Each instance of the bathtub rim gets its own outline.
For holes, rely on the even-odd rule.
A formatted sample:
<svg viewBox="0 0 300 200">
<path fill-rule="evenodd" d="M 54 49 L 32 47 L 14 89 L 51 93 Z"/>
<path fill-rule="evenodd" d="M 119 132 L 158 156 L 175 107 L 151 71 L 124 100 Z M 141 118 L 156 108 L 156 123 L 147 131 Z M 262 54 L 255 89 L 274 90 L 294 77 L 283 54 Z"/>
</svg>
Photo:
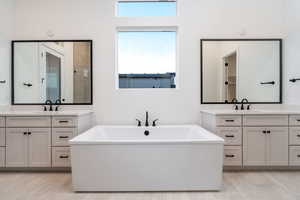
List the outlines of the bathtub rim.
<svg viewBox="0 0 300 200">
<path fill-rule="evenodd" d="M 224 139 L 217 135 L 207 130 L 200 126 L 195 124 L 190 124 L 192 125 L 162 125 L 155 127 L 151 127 L 153 126 L 146 127 L 144 126 L 140 127 L 129 125 L 97 125 L 68 141 L 71 146 L 74 145 L 124 145 L 128 145 L 128 144 L 132 145 L 149 144 L 153 145 L 166 144 L 180 144 L 184 145 L 189 144 L 224 144 Z M 84 135 L 82 134 L 86 134 L 93 129 L 98 128 L 96 127 L 111 128 L 134 128 L 149 129 L 149 130 L 158 128 L 162 127 L 163 128 L 169 128 L 167 127 L 173 128 L 180 127 L 189 128 L 193 127 L 202 129 L 205 133 L 209 135 L 209 138 L 202 139 L 172 140 L 153 140 L 149 141 L 143 140 L 106 140 L 95 140 L 91 141 L 85 140 L 82 141 L 78 140 L 78 137 Z"/>
</svg>

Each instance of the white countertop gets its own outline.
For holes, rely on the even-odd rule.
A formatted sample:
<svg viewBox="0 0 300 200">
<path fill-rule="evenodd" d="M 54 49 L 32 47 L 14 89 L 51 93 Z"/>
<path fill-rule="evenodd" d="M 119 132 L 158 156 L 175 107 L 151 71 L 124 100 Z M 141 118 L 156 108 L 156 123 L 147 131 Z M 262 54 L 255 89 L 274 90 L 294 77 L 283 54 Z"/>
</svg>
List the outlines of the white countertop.
<svg viewBox="0 0 300 200">
<path fill-rule="evenodd" d="M 261 109 L 245 110 L 232 110 L 226 109 L 228 110 L 222 109 L 209 109 L 205 110 L 201 110 L 201 112 L 210 114 L 215 115 L 285 115 L 296 114 L 300 114 L 300 110 L 282 109 L 275 109 L 265 110 Z"/>
<path fill-rule="evenodd" d="M 93 111 L 89 110 L 75 110 L 57 111 L 31 111 L 27 110 L 17 111 L 11 111 L 7 110 L 9 111 L 0 111 L 0 116 L 78 116 L 85 115 L 93 113 Z"/>
</svg>

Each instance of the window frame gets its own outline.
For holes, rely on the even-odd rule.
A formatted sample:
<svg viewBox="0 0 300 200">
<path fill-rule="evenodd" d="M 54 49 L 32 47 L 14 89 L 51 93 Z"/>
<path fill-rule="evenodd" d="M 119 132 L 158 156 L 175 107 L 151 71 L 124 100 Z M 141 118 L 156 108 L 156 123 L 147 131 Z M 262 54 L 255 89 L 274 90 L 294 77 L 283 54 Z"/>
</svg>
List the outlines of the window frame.
<svg viewBox="0 0 300 200">
<path fill-rule="evenodd" d="M 166 17 L 177 17 L 179 15 L 178 4 L 178 0 L 115 0 L 115 14 L 114 12 L 115 17 L 120 18 L 148 18 L 155 17 L 153 18 Z M 119 10 L 118 4 L 119 2 L 123 2 L 127 3 L 134 2 L 176 2 L 176 14 L 173 16 L 119 16 L 118 13 L 118 8 Z"/>
<path fill-rule="evenodd" d="M 150 91 L 157 90 L 170 90 L 172 91 L 179 90 L 180 84 L 179 85 L 180 80 L 179 65 L 179 31 L 177 26 L 173 26 L 153 27 L 144 27 L 138 26 L 140 27 L 117 27 L 115 33 L 115 89 L 119 91 L 123 91 L 134 90 L 132 91 L 139 90 L 143 90 Z M 118 34 L 120 32 L 175 32 L 176 34 L 176 38 L 175 43 L 176 41 L 175 56 L 175 71 L 176 75 L 175 79 L 176 87 L 174 88 L 119 88 L 119 65 L 118 44 L 118 39 L 119 41 Z"/>
</svg>

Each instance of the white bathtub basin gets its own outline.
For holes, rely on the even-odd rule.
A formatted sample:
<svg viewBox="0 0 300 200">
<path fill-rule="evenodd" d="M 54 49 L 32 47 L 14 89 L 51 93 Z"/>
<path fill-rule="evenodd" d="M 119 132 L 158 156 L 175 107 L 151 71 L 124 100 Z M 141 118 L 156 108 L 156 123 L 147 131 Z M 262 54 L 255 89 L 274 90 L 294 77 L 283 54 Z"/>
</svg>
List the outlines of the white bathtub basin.
<svg viewBox="0 0 300 200">
<path fill-rule="evenodd" d="M 70 139 L 71 149 L 72 173 L 73 187 L 75 191 L 188 191 L 211 190 L 220 190 L 222 183 L 223 149 L 223 139 L 213 134 L 198 126 L 194 125 L 186 126 L 135 127 L 131 126 L 97 126 L 71 140 Z M 149 131 L 149 136 L 144 135 L 145 130 Z"/>
</svg>

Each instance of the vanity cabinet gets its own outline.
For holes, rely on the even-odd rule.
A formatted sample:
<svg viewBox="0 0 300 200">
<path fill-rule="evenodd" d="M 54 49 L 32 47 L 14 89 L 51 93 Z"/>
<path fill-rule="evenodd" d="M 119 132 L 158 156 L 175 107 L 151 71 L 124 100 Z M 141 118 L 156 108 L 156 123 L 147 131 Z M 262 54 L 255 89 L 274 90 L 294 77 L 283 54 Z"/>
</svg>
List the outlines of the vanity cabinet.
<svg viewBox="0 0 300 200">
<path fill-rule="evenodd" d="M 6 166 L 9 167 L 51 167 L 51 128 L 7 128 L 7 140 Z"/>
<path fill-rule="evenodd" d="M 73 114 L 55 116 L 55 111 L 47 116 L 47 114 L 44 116 L 42 112 L 40 116 L 27 115 L 23 113 L 18 116 L 10 116 L 0 117 L 0 167 L 12 168 L 45 168 L 70 167 L 70 149 L 68 141 L 77 135 L 92 127 L 92 112 L 84 112 L 81 114 Z M 15 111 L 13 115 L 18 115 Z"/>
<path fill-rule="evenodd" d="M 289 118 L 289 159 L 289 165 L 294 166 L 300 166 L 300 115 L 290 115 Z"/>
<path fill-rule="evenodd" d="M 70 156 L 70 148 L 68 147 L 56 147 L 52 149 L 52 156 L 53 166 L 56 167 L 70 167 L 71 163 Z"/>
<path fill-rule="evenodd" d="M 5 118 L 4 117 L 0 117 L 0 127 L 5 127 Z"/>
<path fill-rule="evenodd" d="M 265 165 L 274 166 L 288 166 L 288 127 L 244 127 L 243 148 L 243 162 L 245 166 L 267 166 Z"/>
<path fill-rule="evenodd" d="M 204 127 L 213 132 L 224 139 L 224 166 L 241 166 L 242 164 L 242 116 L 240 115 L 223 115 L 216 118 L 215 118 L 211 116 L 204 116 L 204 122 L 203 120 Z"/>
<path fill-rule="evenodd" d="M 52 130 L 52 166 L 55 167 L 70 167 L 70 158 L 71 160 L 70 148 L 68 142 L 72 138 L 77 135 L 77 128 L 76 130 L 77 119 L 73 117 L 64 116 L 62 117 L 53 117 L 52 124 L 53 129 Z"/>
<path fill-rule="evenodd" d="M 6 120 L 6 127 L 42 127 L 51 127 L 51 118 L 49 117 L 7 117 Z"/>
<path fill-rule="evenodd" d="M 5 147 L 6 143 L 5 138 L 5 119 L 4 117 L 0 117 L 0 167 L 4 167 L 5 165 Z"/>
<path fill-rule="evenodd" d="M 286 114 L 249 114 L 232 111 L 236 114 L 220 114 L 208 111 L 203 111 L 201 117 L 201 125 L 205 128 L 214 133 L 215 133 L 224 139 L 224 166 L 246 167 L 261 166 L 276 166 L 281 167 L 300 164 L 300 114 L 299 118 Z M 295 127 L 290 127 L 292 123 Z"/>
</svg>

